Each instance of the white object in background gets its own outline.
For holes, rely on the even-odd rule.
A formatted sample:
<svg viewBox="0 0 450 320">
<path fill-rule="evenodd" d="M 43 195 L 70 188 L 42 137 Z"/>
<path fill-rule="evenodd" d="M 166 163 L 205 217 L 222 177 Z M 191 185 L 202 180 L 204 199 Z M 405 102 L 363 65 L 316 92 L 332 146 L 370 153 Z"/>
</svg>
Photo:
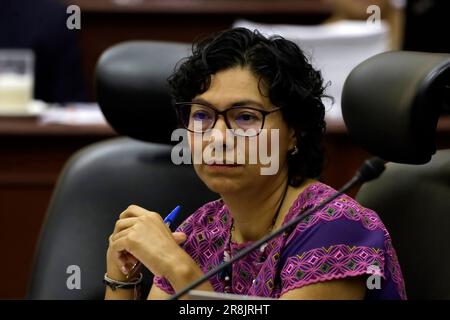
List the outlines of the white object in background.
<svg viewBox="0 0 450 320">
<path fill-rule="evenodd" d="M 0 117 L 36 117 L 42 114 L 47 109 L 48 105 L 44 101 L 40 100 L 33 100 L 27 103 L 25 110 L 19 109 L 21 110 L 14 110 L 0 111 Z"/>
<path fill-rule="evenodd" d="M 45 124 L 52 124 L 75 125 L 103 125 L 107 123 L 97 103 L 71 103 L 73 104 L 68 104 L 64 107 L 60 106 L 54 106 L 49 108 L 41 114 L 40 119 L 40 123 Z"/>
<path fill-rule="evenodd" d="M 0 115 L 13 115 L 28 114 L 33 97 L 34 79 L 34 54 L 32 50 L 1 49 L 0 52 Z"/>
<path fill-rule="evenodd" d="M 342 114 L 340 105 L 342 89 L 346 78 L 352 69 L 358 64 L 372 56 L 389 50 L 389 26 L 383 22 L 372 25 L 362 21 L 340 21 L 328 24 L 309 26 L 286 25 L 276 24 L 276 25 L 257 23 L 246 20 L 237 20 L 232 27 L 243 27 L 252 30 L 256 29 L 262 34 L 266 36 L 279 35 L 297 44 L 306 54 L 313 66 L 321 71 L 325 82 L 332 82 L 325 92 L 336 100 L 333 105 L 329 99 L 323 99 L 326 110 L 326 117 L 342 121 Z"/>
</svg>

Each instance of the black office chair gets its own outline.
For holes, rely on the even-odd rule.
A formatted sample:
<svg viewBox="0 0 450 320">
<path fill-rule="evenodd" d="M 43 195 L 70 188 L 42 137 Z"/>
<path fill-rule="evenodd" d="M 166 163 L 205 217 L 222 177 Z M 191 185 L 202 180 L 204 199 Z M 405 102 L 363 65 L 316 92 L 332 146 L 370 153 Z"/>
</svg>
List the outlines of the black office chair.
<svg viewBox="0 0 450 320">
<path fill-rule="evenodd" d="M 66 165 L 60 177 L 54 192 L 41 235 L 36 255 L 28 297 L 32 299 L 102 299 L 104 295 L 103 277 L 105 270 L 105 256 L 109 238 L 119 214 L 132 203 L 165 215 L 178 205 L 183 207 L 174 224 L 173 228 L 204 203 L 218 198 L 197 177 L 191 166 L 183 165 L 177 166 L 172 163 L 170 139 L 176 120 L 170 104 L 170 99 L 166 85 L 166 79 L 173 70 L 176 63 L 188 54 L 189 45 L 184 44 L 157 42 L 129 42 L 111 48 L 104 53 L 98 63 L 96 73 L 96 86 L 99 103 L 106 118 L 118 133 L 126 136 L 91 145 L 76 153 Z M 81 289 L 69 289 L 77 284 L 74 275 L 78 267 L 81 275 Z M 144 291 L 148 291 L 151 284 L 151 276 L 147 271 Z"/>
<path fill-rule="evenodd" d="M 381 177 L 363 185 L 356 197 L 361 204 L 374 210 L 380 215 L 392 237 L 404 275 L 408 299 L 450 299 L 450 149 L 436 151 L 435 138 L 437 121 L 441 114 L 450 113 L 450 55 L 413 52 L 388 52 L 373 57 L 358 65 L 351 73 L 345 82 L 342 98 L 343 116 L 351 137 L 368 151 L 390 162 Z"/>
</svg>

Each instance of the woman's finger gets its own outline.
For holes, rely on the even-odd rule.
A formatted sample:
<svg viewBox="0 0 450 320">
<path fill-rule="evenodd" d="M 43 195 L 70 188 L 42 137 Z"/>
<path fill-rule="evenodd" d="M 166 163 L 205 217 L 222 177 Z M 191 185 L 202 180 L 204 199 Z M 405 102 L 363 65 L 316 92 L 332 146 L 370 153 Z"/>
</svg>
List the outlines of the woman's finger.
<svg viewBox="0 0 450 320">
<path fill-rule="evenodd" d="M 129 242 L 126 237 L 122 237 L 118 239 L 113 241 L 112 240 L 111 247 L 112 249 L 119 252 L 123 251 L 127 251 L 128 253 L 132 254 L 131 250 L 129 247 Z"/>
<path fill-rule="evenodd" d="M 135 257 L 127 252 L 122 252 L 119 257 L 119 267 L 123 274 L 128 274 L 129 272 L 138 261 Z"/>
<path fill-rule="evenodd" d="M 139 217 L 143 215 L 148 214 L 150 211 L 136 205 L 130 205 L 127 209 L 122 212 L 119 217 L 121 219 L 133 217 Z"/>
<path fill-rule="evenodd" d="M 185 233 L 181 232 L 175 232 L 173 233 L 172 234 L 174 239 L 178 245 L 179 245 L 186 241 L 187 237 Z"/>
<path fill-rule="evenodd" d="M 114 234 L 118 233 L 123 230 L 127 229 L 131 227 L 138 221 L 139 221 L 139 218 L 134 217 L 132 218 L 126 218 L 117 220 L 115 226 L 113 233 Z"/>
<path fill-rule="evenodd" d="M 131 226 L 120 231 L 116 233 L 115 233 L 111 236 L 111 240 L 114 241 L 128 235 L 131 230 L 132 230 L 132 224 Z"/>
</svg>

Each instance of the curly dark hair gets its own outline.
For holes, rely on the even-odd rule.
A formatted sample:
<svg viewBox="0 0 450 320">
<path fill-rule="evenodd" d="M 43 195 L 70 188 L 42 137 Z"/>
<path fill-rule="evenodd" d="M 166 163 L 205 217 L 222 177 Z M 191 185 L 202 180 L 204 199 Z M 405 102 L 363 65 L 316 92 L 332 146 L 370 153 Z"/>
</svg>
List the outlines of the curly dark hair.
<svg viewBox="0 0 450 320">
<path fill-rule="evenodd" d="M 283 117 L 287 124 L 295 130 L 297 141 L 298 154 L 288 156 L 289 183 L 294 186 L 299 186 L 306 177 L 317 178 L 322 171 L 324 160 L 324 151 L 322 145 L 322 140 L 326 127 L 324 118 L 325 110 L 321 97 L 329 97 L 324 94 L 325 87 L 320 71 L 314 69 L 300 48 L 294 43 L 279 36 L 264 37 L 257 30 L 253 31 L 245 28 L 233 28 L 214 34 L 195 42 L 192 47 L 192 55 L 180 61 L 174 73 L 169 77 L 168 81 L 172 97 L 176 101 L 191 101 L 195 96 L 204 92 L 208 89 L 212 75 L 220 71 L 239 66 L 248 68 L 267 86 L 269 98 L 274 105 L 280 107 Z"/>
</svg>

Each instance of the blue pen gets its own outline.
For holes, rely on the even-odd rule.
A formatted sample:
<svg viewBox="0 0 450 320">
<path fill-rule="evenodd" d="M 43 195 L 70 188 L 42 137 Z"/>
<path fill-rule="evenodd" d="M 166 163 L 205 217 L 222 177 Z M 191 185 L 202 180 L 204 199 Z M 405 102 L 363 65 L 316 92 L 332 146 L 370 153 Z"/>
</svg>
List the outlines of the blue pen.
<svg viewBox="0 0 450 320">
<path fill-rule="evenodd" d="M 174 221 L 181 208 L 178 204 L 164 219 L 164 224 L 165 224 L 169 227 Z M 126 276 L 127 279 L 134 275 L 135 271 L 137 270 L 140 265 L 140 263 L 139 261 L 133 265 L 131 269 Z"/>
<path fill-rule="evenodd" d="M 164 223 L 168 226 L 170 226 L 174 221 L 181 208 L 178 204 L 166 217 L 165 216 Z"/>
</svg>

